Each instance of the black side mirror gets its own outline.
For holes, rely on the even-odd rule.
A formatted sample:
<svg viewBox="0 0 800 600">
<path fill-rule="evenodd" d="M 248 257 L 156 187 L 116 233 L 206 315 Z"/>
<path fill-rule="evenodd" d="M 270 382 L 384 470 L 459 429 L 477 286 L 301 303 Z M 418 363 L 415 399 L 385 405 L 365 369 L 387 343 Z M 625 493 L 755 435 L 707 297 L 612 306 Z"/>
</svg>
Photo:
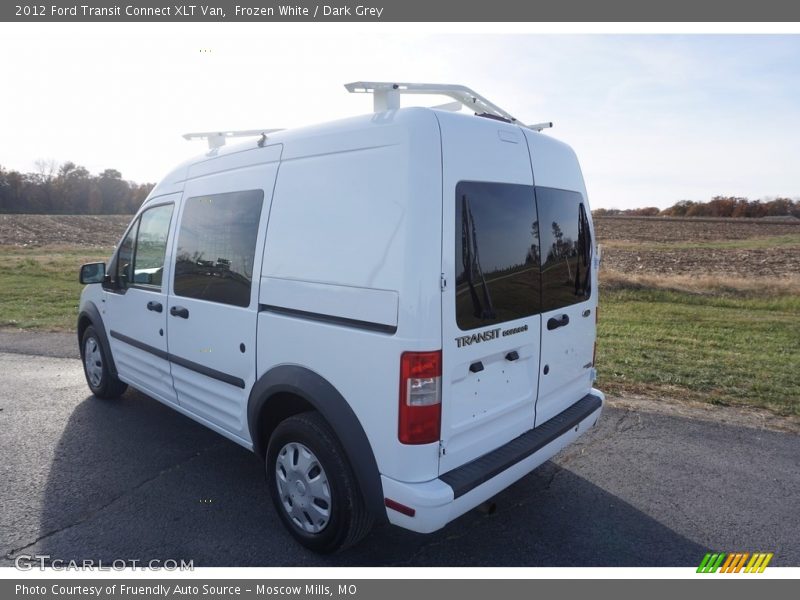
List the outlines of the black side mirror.
<svg viewBox="0 0 800 600">
<path fill-rule="evenodd" d="M 105 276 L 105 263 L 101 262 L 96 263 L 88 263 L 81 266 L 79 279 L 81 284 L 103 283 Z"/>
</svg>

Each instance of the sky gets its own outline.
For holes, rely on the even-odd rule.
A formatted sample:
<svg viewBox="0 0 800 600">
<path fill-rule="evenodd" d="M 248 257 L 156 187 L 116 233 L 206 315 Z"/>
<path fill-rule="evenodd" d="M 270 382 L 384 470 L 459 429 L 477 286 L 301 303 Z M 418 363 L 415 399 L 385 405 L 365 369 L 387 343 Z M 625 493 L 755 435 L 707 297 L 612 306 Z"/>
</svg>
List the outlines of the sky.
<svg viewBox="0 0 800 600">
<path fill-rule="evenodd" d="M 592 208 L 666 207 L 680 200 L 707 200 L 716 195 L 800 198 L 800 35 L 604 35 L 443 33 L 379 28 L 340 29 L 313 25 L 279 28 L 247 23 L 192 24 L 0 24 L 0 44 L 4 88 L 0 96 L 0 166 L 33 172 L 36 160 L 72 161 L 96 173 L 112 167 L 134 182 L 155 182 L 182 161 L 205 150 L 203 141 L 186 142 L 180 135 L 192 131 L 297 127 L 372 111 L 371 97 L 346 93 L 343 83 L 362 80 L 456 83 L 468 85 L 524 122 L 554 121 L 555 127 L 545 133 L 570 144 L 579 155 Z M 437 105 L 448 99 L 414 97 L 403 105 Z"/>
</svg>

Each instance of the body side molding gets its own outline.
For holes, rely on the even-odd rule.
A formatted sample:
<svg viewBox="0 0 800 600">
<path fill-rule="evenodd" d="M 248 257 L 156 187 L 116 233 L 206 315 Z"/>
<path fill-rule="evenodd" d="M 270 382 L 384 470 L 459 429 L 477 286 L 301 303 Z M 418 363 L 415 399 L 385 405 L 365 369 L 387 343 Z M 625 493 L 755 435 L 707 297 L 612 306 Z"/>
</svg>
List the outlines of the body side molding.
<svg viewBox="0 0 800 600">
<path fill-rule="evenodd" d="M 154 355 L 170 362 L 206 376 L 243 389 L 245 388 L 245 383 L 243 379 L 211 368 L 171 354 L 113 330 L 109 334 L 114 338 L 136 348 Z"/>
<path fill-rule="evenodd" d="M 264 304 L 259 304 L 259 312 L 270 312 L 286 316 L 336 325 L 369 331 L 394 335 L 397 330 L 397 326 L 373 322 L 354 319 L 284 307 Z"/>
<path fill-rule="evenodd" d="M 169 360 L 169 356 L 167 352 L 146 344 L 135 339 L 120 333 L 112 329 L 110 332 L 111 337 L 116 339 L 136 348 L 154 355 L 165 360 Z"/>
</svg>

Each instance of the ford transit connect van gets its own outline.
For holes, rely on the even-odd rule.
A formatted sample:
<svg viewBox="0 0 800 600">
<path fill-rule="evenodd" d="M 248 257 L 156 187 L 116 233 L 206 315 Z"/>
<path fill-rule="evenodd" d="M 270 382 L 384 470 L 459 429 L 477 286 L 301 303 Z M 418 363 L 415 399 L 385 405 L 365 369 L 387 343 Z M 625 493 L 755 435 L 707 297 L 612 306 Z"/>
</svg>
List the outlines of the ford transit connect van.
<svg viewBox="0 0 800 600">
<path fill-rule="evenodd" d="M 433 532 L 517 481 L 580 436 L 599 419 L 605 396 L 593 387 L 599 264 L 586 191 L 576 156 L 568 146 L 521 123 L 470 89 L 459 86 L 359 83 L 347 89 L 375 93 L 376 113 L 301 129 L 264 133 L 256 140 L 226 147 L 225 132 L 206 134 L 211 150 L 173 170 L 151 191 L 108 263 L 84 264 L 77 331 L 88 386 L 100 398 L 116 398 L 130 385 L 263 457 L 268 491 L 285 526 L 301 544 L 322 553 L 355 544 L 379 520 L 419 532 Z M 398 108 L 403 93 L 443 93 L 474 110 L 474 115 L 437 108 Z"/>
</svg>

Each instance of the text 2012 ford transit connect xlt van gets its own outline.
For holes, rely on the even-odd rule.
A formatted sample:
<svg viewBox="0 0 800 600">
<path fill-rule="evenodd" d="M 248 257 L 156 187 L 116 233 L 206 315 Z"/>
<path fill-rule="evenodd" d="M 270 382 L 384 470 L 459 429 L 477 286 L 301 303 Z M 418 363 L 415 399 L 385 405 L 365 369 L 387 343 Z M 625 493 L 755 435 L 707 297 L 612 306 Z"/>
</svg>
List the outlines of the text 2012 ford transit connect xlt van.
<svg viewBox="0 0 800 600">
<path fill-rule="evenodd" d="M 84 265 L 77 332 L 87 381 L 95 396 L 113 399 L 130 385 L 258 454 L 265 460 L 268 489 L 280 517 L 293 536 L 310 549 L 326 553 L 355 543 L 380 519 L 419 532 L 433 532 L 518 480 L 584 433 L 599 418 L 605 396 L 593 387 L 598 261 L 586 191 L 576 156 L 568 146 L 526 126 L 466 87 L 417 84 L 358 83 L 347 89 L 375 93 L 376 113 L 301 129 L 265 133 L 256 141 L 224 147 L 225 133 L 207 135 L 211 151 L 174 169 L 150 192 L 109 262 Z M 476 115 L 426 108 L 398 108 L 403 93 L 444 93 L 476 111 Z"/>
</svg>

